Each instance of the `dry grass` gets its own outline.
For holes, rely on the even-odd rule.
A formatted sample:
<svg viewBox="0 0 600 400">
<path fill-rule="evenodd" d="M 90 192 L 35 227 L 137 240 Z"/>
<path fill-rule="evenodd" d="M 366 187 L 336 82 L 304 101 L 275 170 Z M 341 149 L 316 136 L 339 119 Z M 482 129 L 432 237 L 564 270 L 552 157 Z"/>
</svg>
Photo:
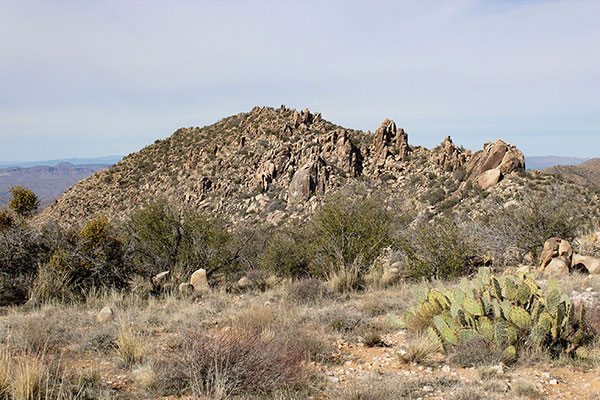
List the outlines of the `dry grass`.
<svg viewBox="0 0 600 400">
<path fill-rule="evenodd" d="M 19 349 L 28 353 L 38 354 L 51 353 L 57 352 L 63 346 L 79 339 L 73 329 L 80 324 L 77 313 L 73 311 L 72 315 L 66 310 L 58 306 L 45 306 L 39 311 L 30 315 L 16 315 L 9 320 L 8 327 L 7 336 L 12 347 Z"/>
<path fill-rule="evenodd" d="M 273 307 L 266 305 L 254 303 L 248 306 L 248 308 L 241 310 L 234 314 L 231 322 L 232 326 L 239 328 L 241 330 L 248 332 L 262 332 L 273 329 L 275 327 L 280 327 L 281 325 L 278 320 L 278 314 Z"/>
<path fill-rule="evenodd" d="M 116 350 L 119 356 L 125 364 L 127 366 L 143 362 L 150 352 L 151 348 L 148 342 L 148 339 L 137 332 L 133 325 L 128 323 L 122 322 L 117 333 Z"/>
<path fill-rule="evenodd" d="M 41 398 L 44 390 L 49 379 L 49 372 L 42 358 L 24 356 L 18 358 L 14 363 L 12 367 L 12 377 L 9 391 L 11 396 L 16 400 L 25 400 Z"/>
<path fill-rule="evenodd" d="M 434 342 L 426 335 L 418 334 L 418 335 L 410 339 L 407 344 L 407 353 L 401 356 L 402 361 L 406 362 L 423 363 L 430 361 L 433 355 L 441 351 L 439 344 Z"/>
<path fill-rule="evenodd" d="M 290 342 L 263 335 L 257 332 L 245 332 L 235 329 L 231 329 L 209 335 L 195 331 L 187 332 L 180 348 L 170 351 L 157 363 L 157 372 L 163 395 L 177 395 L 190 392 L 194 397 L 206 396 L 217 400 L 242 393 L 266 393 L 286 387 L 305 383 L 308 377 L 304 368 L 302 351 Z"/>
<path fill-rule="evenodd" d="M 135 383 L 146 391 L 151 392 L 157 389 L 157 377 L 155 371 L 151 365 L 145 364 L 147 365 L 141 365 L 140 367 L 133 371 L 133 376 Z"/>
<path fill-rule="evenodd" d="M 328 275 L 328 280 L 333 290 L 337 292 L 350 292 L 357 289 L 360 285 L 361 281 L 360 267 L 356 263 L 349 266 L 341 265 L 337 267 L 331 272 Z"/>
<path fill-rule="evenodd" d="M 308 279 L 303 279 L 293 282 L 288 286 L 286 288 L 286 296 L 287 300 L 293 303 L 306 305 L 307 304 L 316 304 L 321 302 L 324 300 L 333 298 L 335 294 L 331 290 L 323 281 L 313 278 Z"/>
<path fill-rule="evenodd" d="M 11 371 L 10 370 L 11 367 L 10 362 L 10 356 L 7 350 L 2 350 L 0 353 L 0 398 L 2 398 L 7 392 L 9 388 Z"/>
<path fill-rule="evenodd" d="M 461 341 L 458 345 L 454 346 L 447 356 L 448 362 L 461 367 L 474 367 L 496 365 L 503 361 L 503 356 L 502 352 L 497 350 L 494 346 L 487 343 L 482 339 L 475 339 L 467 341 Z"/>
<path fill-rule="evenodd" d="M 536 389 L 535 384 L 527 380 L 522 379 L 518 379 L 513 381 L 511 389 L 515 395 L 524 397 L 531 400 L 542 399 L 545 397 Z"/>
</svg>

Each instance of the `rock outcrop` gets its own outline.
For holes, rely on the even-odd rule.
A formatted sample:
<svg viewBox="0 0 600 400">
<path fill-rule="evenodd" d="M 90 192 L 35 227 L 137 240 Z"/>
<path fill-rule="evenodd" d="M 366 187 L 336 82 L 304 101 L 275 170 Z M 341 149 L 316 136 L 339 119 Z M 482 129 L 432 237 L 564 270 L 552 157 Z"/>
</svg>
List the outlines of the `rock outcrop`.
<svg viewBox="0 0 600 400">
<path fill-rule="evenodd" d="M 589 256 L 585 256 L 577 254 L 574 254 L 572 258 L 572 266 L 573 270 L 587 272 L 591 274 L 600 274 L 600 259 L 595 257 Z"/>
<path fill-rule="evenodd" d="M 446 136 L 442 144 L 441 153 L 437 157 L 435 161 L 443 169 L 449 171 L 455 171 L 467 163 L 467 154 L 464 152 L 457 146 L 453 143 L 450 136 Z"/>
<path fill-rule="evenodd" d="M 546 275 L 563 275 L 575 271 L 596 275 L 600 273 L 600 259 L 590 256 L 586 256 L 574 253 L 572 246 L 568 241 L 557 238 L 550 238 L 544 244 L 539 263 L 539 270 Z"/>
<path fill-rule="evenodd" d="M 296 171 L 290 183 L 288 190 L 289 198 L 290 202 L 295 203 L 307 200 L 313 193 L 318 192 L 324 193 L 326 188 L 327 181 L 329 177 L 329 172 L 325 163 L 320 157 L 316 157 L 304 165 Z"/>
<path fill-rule="evenodd" d="M 389 119 L 385 119 L 375 132 L 372 143 L 372 153 L 376 159 L 378 164 L 383 165 L 388 158 L 389 157 L 395 157 L 399 160 L 404 161 L 408 159 L 410 148 L 408 142 L 408 134 L 402 129 L 398 130 L 394 121 Z"/>
<path fill-rule="evenodd" d="M 508 144 L 500 139 L 495 142 L 484 144 L 484 149 L 475 153 L 467 164 L 467 173 L 472 181 L 477 182 L 483 189 L 486 184 L 494 185 L 497 181 L 490 184 L 493 180 L 492 177 L 498 177 L 498 182 L 505 175 L 525 169 L 525 164 L 524 155 L 513 145 Z M 486 172 L 488 177 L 479 179 Z M 491 170 L 496 170 L 488 173 Z"/>
</svg>

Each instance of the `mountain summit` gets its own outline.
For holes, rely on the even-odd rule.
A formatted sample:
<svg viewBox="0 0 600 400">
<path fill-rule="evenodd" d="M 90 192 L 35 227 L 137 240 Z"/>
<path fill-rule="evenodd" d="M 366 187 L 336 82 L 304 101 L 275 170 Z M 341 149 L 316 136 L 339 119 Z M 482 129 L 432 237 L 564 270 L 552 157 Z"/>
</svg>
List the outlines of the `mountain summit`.
<svg viewBox="0 0 600 400">
<path fill-rule="evenodd" d="M 219 214 L 231 223 L 261 221 L 277 224 L 289 218 L 306 216 L 313 210 L 324 194 L 348 187 L 359 186 L 368 193 L 379 193 L 400 205 L 433 212 L 458 205 L 470 190 L 485 190 L 493 187 L 504 178 L 525 169 L 524 155 L 514 146 L 499 140 L 484 145 L 482 150 L 473 153 L 455 145 L 449 136 L 433 150 L 410 145 L 408 134 L 387 118 L 373 133 L 344 128 L 323 119 L 320 113 L 311 113 L 308 109 L 300 111 L 281 106 L 280 108 L 256 107 L 249 112 L 235 115 L 203 128 L 181 128 L 171 136 L 124 158 L 121 162 L 84 180 L 70 188 L 37 218 L 43 222 L 52 219 L 65 223 L 80 223 L 100 214 L 120 218 L 147 202 L 161 197 Z"/>
</svg>

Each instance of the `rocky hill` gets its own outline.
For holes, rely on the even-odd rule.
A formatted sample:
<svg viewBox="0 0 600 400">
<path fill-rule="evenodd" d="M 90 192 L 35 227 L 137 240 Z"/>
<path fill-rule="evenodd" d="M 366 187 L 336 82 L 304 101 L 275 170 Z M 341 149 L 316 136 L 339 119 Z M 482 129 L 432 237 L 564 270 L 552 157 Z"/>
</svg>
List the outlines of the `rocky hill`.
<svg viewBox="0 0 600 400">
<path fill-rule="evenodd" d="M 7 205 L 11 196 L 8 189 L 13 186 L 21 186 L 28 187 L 36 193 L 40 200 L 40 206 L 42 209 L 55 200 L 66 189 L 81 180 L 96 172 L 109 167 L 109 165 L 101 164 L 79 165 L 74 165 L 65 162 L 52 166 L 16 167 L 0 169 L 0 209 Z"/>
<path fill-rule="evenodd" d="M 542 170 L 543 173 L 562 177 L 566 179 L 581 185 L 586 185 L 600 190 L 600 158 L 594 158 L 582 164 L 574 166 L 565 165 L 555 166 Z"/>
<path fill-rule="evenodd" d="M 339 190 L 382 196 L 390 207 L 430 214 L 472 206 L 486 197 L 486 192 L 516 193 L 523 178 L 525 166 L 523 154 L 513 146 L 500 140 L 484 144 L 483 149 L 474 153 L 455 145 L 448 136 L 433 150 L 410 145 L 407 133 L 388 118 L 373 133 L 344 128 L 322 118 L 320 113 L 281 108 L 256 107 L 249 112 L 235 115 L 203 128 L 181 128 L 172 135 L 126 157 L 116 165 L 96 173 L 69 189 L 37 218 L 39 223 L 52 219 L 65 223 L 79 223 L 100 214 L 119 219 L 148 201 L 162 197 L 216 213 L 232 223 L 249 223 L 264 222 L 275 224 L 309 215 L 326 194 Z"/>
</svg>

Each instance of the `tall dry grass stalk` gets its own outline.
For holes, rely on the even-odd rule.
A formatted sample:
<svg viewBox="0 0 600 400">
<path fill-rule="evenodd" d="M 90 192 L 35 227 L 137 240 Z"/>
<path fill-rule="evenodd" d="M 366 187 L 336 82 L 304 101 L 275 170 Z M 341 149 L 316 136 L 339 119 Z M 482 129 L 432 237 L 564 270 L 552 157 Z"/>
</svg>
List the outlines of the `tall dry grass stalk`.
<svg viewBox="0 0 600 400">
<path fill-rule="evenodd" d="M 332 289 L 338 292 L 349 292 L 358 288 L 360 284 L 361 279 L 359 262 L 354 262 L 352 265 L 348 266 L 341 264 L 335 268 L 329 273 L 327 277 Z"/>
<path fill-rule="evenodd" d="M 50 376 L 49 371 L 42 357 L 32 357 L 24 355 L 13 361 L 11 368 L 11 382 L 9 388 L 10 394 L 14 400 L 26 400 L 42 398 L 47 390 L 50 383 Z"/>
<path fill-rule="evenodd" d="M 145 337 L 138 333 L 131 324 L 125 322 L 121 322 L 118 332 L 117 337 L 116 349 L 118 354 L 125 364 L 129 366 L 138 363 L 142 363 L 150 352 L 150 345 Z"/>
<path fill-rule="evenodd" d="M 11 373 L 10 368 L 11 368 L 10 361 L 11 361 L 9 353 L 5 349 L 0 352 L 0 398 L 4 398 L 4 397 L 8 390 L 10 385 L 10 377 Z"/>
</svg>

